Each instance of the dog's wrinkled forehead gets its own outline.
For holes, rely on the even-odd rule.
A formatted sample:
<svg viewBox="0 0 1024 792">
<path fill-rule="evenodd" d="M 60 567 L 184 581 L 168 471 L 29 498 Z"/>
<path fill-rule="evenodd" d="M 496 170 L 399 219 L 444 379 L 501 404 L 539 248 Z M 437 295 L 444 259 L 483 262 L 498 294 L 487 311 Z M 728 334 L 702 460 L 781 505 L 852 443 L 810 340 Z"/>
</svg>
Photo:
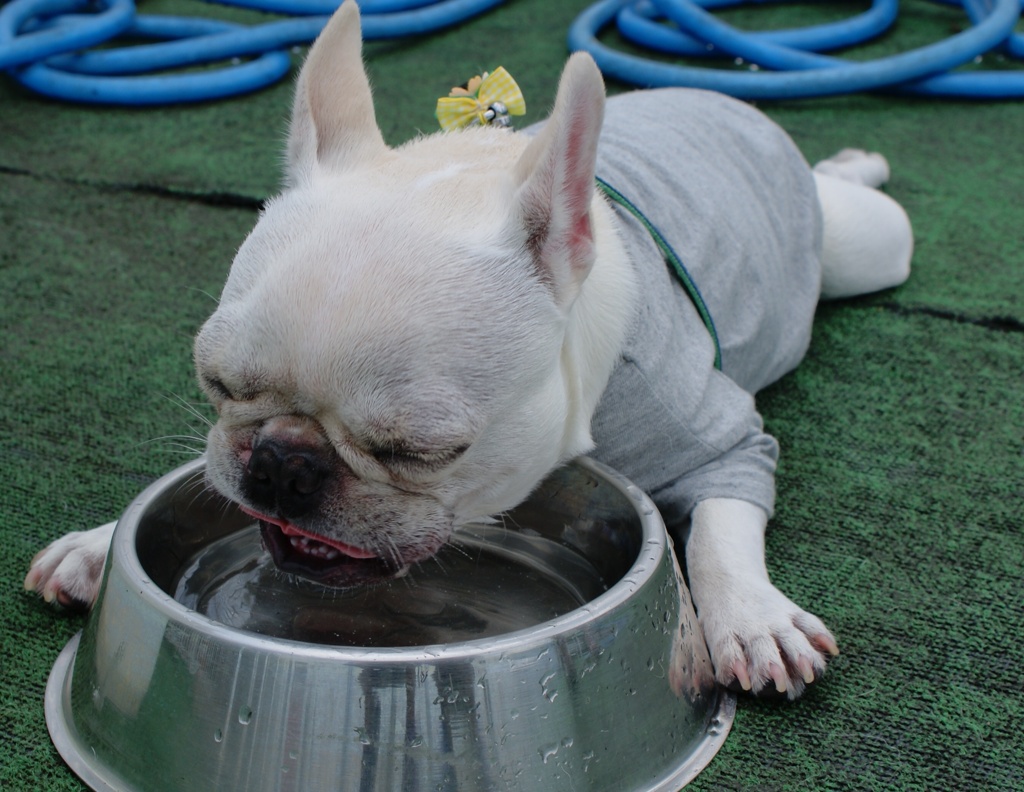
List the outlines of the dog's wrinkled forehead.
<svg viewBox="0 0 1024 792">
<path fill-rule="evenodd" d="M 244 370 L 249 381 L 269 380 L 278 388 L 306 393 L 318 390 L 344 399 L 338 388 L 386 382 L 390 391 L 421 388 L 441 375 L 473 403 L 490 398 L 508 377 L 524 377 L 537 359 L 551 360 L 550 354 L 538 355 L 537 345 L 558 343 L 552 333 L 535 333 L 537 326 L 553 326 L 561 320 L 545 286 L 525 273 L 522 259 L 503 236 L 504 228 L 463 218 L 444 220 L 416 209 L 417 188 L 396 193 L 372 182 L 349 178 L 327 190 L 292 190 L 269 203 L 258 224 L 237 254 L 218 309 L 197 338 L 196 355 L 200 368 Z M 442 172 L 433 180 L 421 175 L 423 193 L 450 177 Z"/>
<path fill-rule="evenodd" d="M 397 299 L 413 293 L 423 296 L 422 282 L 438 282 L 435 292 L 455 295 L 514 283 L 518 274 L 507 270 L 523 266 L 517 250 L 516 227 L 507 214 L 512 187 L 469 173 L 464 163 L 451 163 L 421 170 L 406 157 L 389 168 L 372 168 L 339 174 L 323 174 L 308 187 L 289 190 L 270 201 L 236 258 L 221 299 L 230 300 L 256 285 L 273 286 L 285 298 L 303 299 L 305 286 L 317 281 L 337 298 L 357 293 L 366 299 L 378 291 L 382 298 Z"/>
</svg>

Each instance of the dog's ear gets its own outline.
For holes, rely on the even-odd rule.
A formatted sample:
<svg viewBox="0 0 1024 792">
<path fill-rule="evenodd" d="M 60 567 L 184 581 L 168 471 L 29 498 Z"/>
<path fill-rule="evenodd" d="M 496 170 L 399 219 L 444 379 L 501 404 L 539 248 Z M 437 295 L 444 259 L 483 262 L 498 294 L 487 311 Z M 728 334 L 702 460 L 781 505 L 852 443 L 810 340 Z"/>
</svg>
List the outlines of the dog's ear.
<svg viewBox="0 0 1024 792">
<path fill-rule="evenodd" d="M 595 253 L 591 206 L 594 190 L 597 143 L 603 119 L 605 96 L 604 84 L 597 66 L 589 55 L 577 52 L 568 61 L 562 75 L 553 111 L 543 129 L 531 142 L 515 167 L 515 175 L 520 184 L 517 195 L 518 208 L 541 279 L 552 286 L 557 302 L 565 308 L 572 302 L 593 264 Z"/>
<path fill-rule="evenodd" d="M 376 122 L 370 85 L 362 60 L 360 15 L 356 0 L 346 0 L 333 15 L 313 45 L 301 70 L 297 83 L 287 150 L 286 178 L 289 185 L 303 183 L 316 165 L 331 169 L 343 169 L 361 160 L 372 158 L 387 148 Z"/>
</svg>

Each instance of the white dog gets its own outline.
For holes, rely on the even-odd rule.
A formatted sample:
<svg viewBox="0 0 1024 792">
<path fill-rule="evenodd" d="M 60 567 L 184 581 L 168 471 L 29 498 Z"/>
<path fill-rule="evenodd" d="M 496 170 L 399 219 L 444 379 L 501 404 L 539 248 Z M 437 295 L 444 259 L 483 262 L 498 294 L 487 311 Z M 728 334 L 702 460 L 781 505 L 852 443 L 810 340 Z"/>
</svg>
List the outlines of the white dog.
<svg viewBox="0 0 1024 792">
<path fill-rule="evenodd" d="M 381 139 L 361 58 L 358 9 L 351 0 L 342 6 L 313 47 L 299 78 L 288 147 L 287 186 L 267 207 L 236 257 L 217 310 L 198 334 L 195 353 L 198 376 L 220 417 L 208 437 L 208 479 L 262 523 L 264 541 L 280 566 L 340 586 L 380 580 L 436 553 L 458 525 L 515 507 L 552 468 L 588 451 L 650 491 L 669 523 L 684 535 L 689 585 L 720 682 L 757 692 L 769 686 L 796 697 L 839 649 L 826 627 L 771 585 L 764 564 L 764 532 L 773 504 L 777 444 L 763 432 L 752 394 L 796 365 L 806 350 L 816 301 L 891 287 L 907 278 L 912 246 L 910 225 L 901 207 L 875 189 L 889 174 L 883 158 L 849 150 L 811 170 L 785 134 L 750 106 L 712 93 L 673 89 L 625 94 L 606 103 L 600 72 L 588 55 L 574 54 L 565 66 L 553 112 L 539 132 L 519 133 L 487 126 L 427 136 L 392 150 Z M 94 601 L 112 526 L 59 539 L 35 558 L 25 584 L 51 601 Z M 688 292 L 666 264 L 660 240 L 671 246 L 697 286 Z M 595 176 L 607 181 L 645 214 L 645 222 L 595 188 Z"/>
</svg>

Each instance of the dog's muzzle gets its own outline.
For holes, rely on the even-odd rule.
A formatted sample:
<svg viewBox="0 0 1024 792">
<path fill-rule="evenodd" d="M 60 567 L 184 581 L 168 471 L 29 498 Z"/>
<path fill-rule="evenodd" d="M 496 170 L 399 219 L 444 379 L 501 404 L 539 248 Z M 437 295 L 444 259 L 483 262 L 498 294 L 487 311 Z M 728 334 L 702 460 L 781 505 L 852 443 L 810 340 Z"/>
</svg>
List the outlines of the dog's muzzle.
<svg viewBox="0 0 1024 792">
<path fill-rule="evenodd" d="M 330 482 L 339 477 L 338 463 L 330 446 L 298 436 L 294 438 L 271 436 L 257 439 L 244 466 L 241 484 L 241 495 L 253 507 L 243 506 L 244 511 L 259 521 L 264 545 L 280 570 L 336 587 L 345 587 L 370 583 L 394 577 L 402 568 L 375 553 L 308 530 L 295 523 L 316 513 L 323 505 Z"/>
<path fill-rule="evenodd" d="M 276 512 L 285 518 L 296 519 L 315 511 L 322 504 L 324 484 L 331 474 L 331 466 L 321 449 L 291 446 L 287 443 L 272 439 L 262 439 L 254 446 L 244 472 L 243 489 L 248 500 L 266 510 Z"/>
</svg>

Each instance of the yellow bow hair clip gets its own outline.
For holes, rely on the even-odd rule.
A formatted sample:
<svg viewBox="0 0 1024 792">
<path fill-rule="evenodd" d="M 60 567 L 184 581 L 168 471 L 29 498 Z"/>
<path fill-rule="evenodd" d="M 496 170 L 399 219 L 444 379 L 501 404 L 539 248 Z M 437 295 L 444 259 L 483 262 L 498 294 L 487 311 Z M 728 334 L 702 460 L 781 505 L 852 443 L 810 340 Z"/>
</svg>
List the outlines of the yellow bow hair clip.
<svg viewBox="0 0 1024 792">
<path fill-rule="evenodd" d="M 511 123 L 510 115 L 524 115 L 526 110 L 525 100 L 518 85 L 503 67 L 499 67 L 492 72 L 474 77 L 465 88 L 459 87 L 452 89 L 449 96 L 438 99 L 435 114 L 443 131 L 458 129 L 468 126 L 492 124 L 508 128 Z"/>
</svg>

